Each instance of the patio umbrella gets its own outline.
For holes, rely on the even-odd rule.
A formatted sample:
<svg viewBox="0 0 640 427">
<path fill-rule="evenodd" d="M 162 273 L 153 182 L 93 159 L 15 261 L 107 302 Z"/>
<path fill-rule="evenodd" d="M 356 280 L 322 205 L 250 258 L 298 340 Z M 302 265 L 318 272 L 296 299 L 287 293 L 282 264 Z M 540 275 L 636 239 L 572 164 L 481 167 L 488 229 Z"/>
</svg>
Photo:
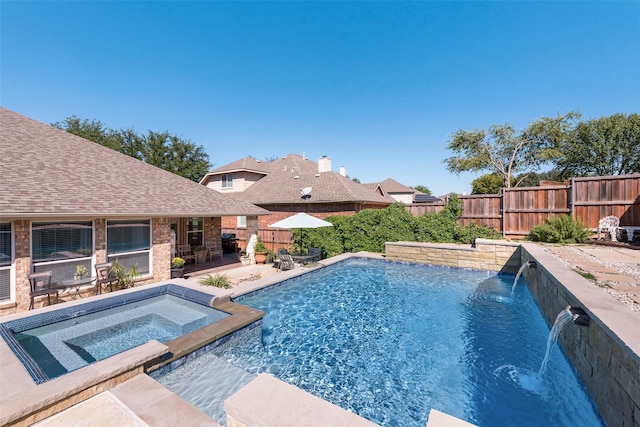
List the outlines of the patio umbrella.
<svg viewBox="0 0 640 427">
<path fill-rule="evenodd" d="M 329 222 L 304 213 L 298 213 L 279 221 L 269 225 L 269 227 L 287 229 L 291 229 L 296 228 L 301 229 L 326 227 L 333 226 L 333 224 Z"/>
</svg>

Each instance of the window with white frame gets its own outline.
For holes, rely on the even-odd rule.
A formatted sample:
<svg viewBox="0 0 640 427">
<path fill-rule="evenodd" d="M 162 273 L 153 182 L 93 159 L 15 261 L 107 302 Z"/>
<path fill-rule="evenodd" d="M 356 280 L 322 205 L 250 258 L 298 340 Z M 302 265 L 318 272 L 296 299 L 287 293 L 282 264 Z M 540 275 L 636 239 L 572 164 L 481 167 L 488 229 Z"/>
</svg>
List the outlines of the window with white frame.
<svg viewBox="0 0 640 427">
<path fill-rule="evenodd" d="M 233 179 L 232 174 L 225 174 L 223 175 L 222 176 L 222 188 L 232 188 L 233 186 Z"/>
<path fill-rule="evenodd" d="M 238 216 L 237 219 L 237 227 L 240 228 L 246 228 L 246 216 Z"/>
<path fill-rule="evenodd" d="M 147 219 L 141 220 L 107 220 L 107 239 L 106 243 L 107 257 L 110 262 L 117 260 L 124 268 L 128 269 L 135 265 L 139 274 L 149 274 L 151 266 L 151 222 Z"/>
<path fill-rule="evenodd" d="M 11 268 L 13 260 L 13 253 L 12 232 L 11 223 L 0 223 L 0 301 L 7 301 L 11 299 Z"/>
<path fill-rule="evenodd" d="M 91 221 L 76 221 L 74 222 L 33 222 L 31 232 L 32 240 L 31 257 L 34 272 L 52 271 L 52 283 L 73 278 L 77 267 L 81 265 L 85 267 L 87 271 L 91 271 L 93 252 L 93 225 Z"/>
</svg>

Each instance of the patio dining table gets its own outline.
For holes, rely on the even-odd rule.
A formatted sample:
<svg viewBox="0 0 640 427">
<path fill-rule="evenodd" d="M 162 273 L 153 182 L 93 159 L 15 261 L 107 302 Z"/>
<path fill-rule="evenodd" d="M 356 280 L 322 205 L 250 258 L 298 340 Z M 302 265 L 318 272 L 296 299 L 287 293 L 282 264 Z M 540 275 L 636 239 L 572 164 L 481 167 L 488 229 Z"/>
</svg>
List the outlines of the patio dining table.
<svg viewBox="0 0 640 427">
<path fill-rule="evenodd" d="M 70 279 L 64 280 L 60 282 L 56 285 L 51 286 L 60 290 L 60 291 L 64 291 L 72 289 L 75 289 L 75 293 L 72 298 L 81 297 L 80 290 L 79 292 L 80 287 L 93 283 L 96 279 L 96 278 L 89 276 L 78 279 Z"/>
<path fill-rule="evenodd" d="M 307 264 L 312 262 L 315 260 L 316 254 L 308 253 L 304 253 L 306 254 L 292 254 L 291 256 L 294 261 L 301 264 Z"/>
</svg>

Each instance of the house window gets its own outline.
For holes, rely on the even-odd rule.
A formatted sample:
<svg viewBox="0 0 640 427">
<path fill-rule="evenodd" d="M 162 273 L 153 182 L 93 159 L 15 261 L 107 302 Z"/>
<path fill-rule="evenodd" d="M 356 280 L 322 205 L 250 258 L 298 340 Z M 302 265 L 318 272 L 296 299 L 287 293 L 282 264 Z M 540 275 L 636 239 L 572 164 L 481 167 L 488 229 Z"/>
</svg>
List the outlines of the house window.
<svg viewBox="0 0 640 427">
<path fill-rule="evenodd" d="M 75 273 L 77 266 L 82 265 L 90 272 L 92 267 L 93 245 L 93 225 L 91 221 L 79 221 L 77 222 L 44 222 L 32 224 L 32 251 L 31 256 L 34 272 L 52 271 L 52 283 L 72 278 Z"/>
<path fill-rule="evenodd" d="M 246 216 L 238 216 L 237 219 L 237 227 L 240 228 L 246 228 Z"/>
<path fill-rule="evenodd" d="M 108 260 L 112 262 L 116 260 L 126 268 L 136 265 L 138 273 L 147 275 L 150 271 L 151 237 L 151 227 L 150 220 L 111 220 L 107 222 L 107 238 L 106 247 Z"/>
<path fill-rule="evenodd" d="M 0 301 L 6 301 L 11 299 L 11 267 L 13 260 L 13 251 L 11 227 L 11 223 L 0 223 Z"/>
<path fill-rule="evenodd" d="M 222 188 L 232 188 L 233 186 L 233 179 L 231 174 L 225 174 L 223 175 L 222 176 Z"/>
<path fill-rule="evenodd" d="M 199 246 L 203 246 L 204 223 L 204 218 L 199 217 L 197 218 L 189 218 L 187 226 L 187 241 L 192 247 Z"/>
</svg>

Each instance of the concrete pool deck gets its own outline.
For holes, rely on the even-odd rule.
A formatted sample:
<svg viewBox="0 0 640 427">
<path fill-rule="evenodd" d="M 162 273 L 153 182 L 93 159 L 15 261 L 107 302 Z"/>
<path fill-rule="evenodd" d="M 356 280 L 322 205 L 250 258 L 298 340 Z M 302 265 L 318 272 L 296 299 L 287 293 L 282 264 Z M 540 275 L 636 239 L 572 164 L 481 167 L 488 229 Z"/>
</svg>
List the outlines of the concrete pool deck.
<svg viewBox="0 0 640 427">
<path fill-rule="evenodd" d="M 80 424 L 85 425 L 116 426 L 127 425 L 174 426 L 190 419 L 189 425 L 215 426 L 219 424 L 205 415 L 192 405 L 175 395 L 142 372 L 138 372 L 122 383 L 98 391 L 91 396 L 78 399 L 76 404 L 40 422 L 42 426 Z M 545 250 L 562 260 L 565 265 L 593 274 L 598 280 L 613 284 L 625 283 L 631 295 L 635 295 L 635 287 L 640 288 L 640 282 L 634 273 L 634 268 L 623 270 L 615 265 L 640 266 L 640 251 L 617 248 L 580 247 L 578 253 L 569 246 L 545 246 Z M 231 289 L 208 289 L 223 300 L 228 296 L 240 295 L 307 272 L 321 265 L 302 267 L 280 273 L 270 265 L 250 265 L 223 271 L 235 286 Z M 0 340 L 0 356 L 3 360 L 0 366 L 0 413 L 5 412 L 8 395 L 14 395 L 16 391 L 31 392 L 36 390 L 20 385 L 25 379 L 18 366 L 8 364 L 2 349 L 5 343 Z M 433 418 L 429 416 L 428 427 L 437 426 L 470 425 L 462 421 L 453 419 L 434 410 Z M 261 425 L 296 425 L 286 411 L 282 411 L 281 418 L 271 420 L 271 424 L 256 420 Z M 321 261 L 322 265 L 335 263 L 351 256 L 347 255 Z M 198 275 L 182 280 L 192 286 L 197 286 Z M 161 348 L 147 343 L 145 349 L 160 352 Z M 274 384 L 270 380 L 264 381 L 266 393 Z M 32 425 L 28 421 L 5 425 Z M 620 310 L 630 309 L 627 305 L 620 301 Z M 111 425 L 110 419 L 127 420 Z M 87 418 L 88 413 L 96 423 L 92 425 Z M 41 390 L 38 394 L 47 394 L 53 390 Z M 66 383 L 67 388 L 78 379 Z M 597 257 L 602 262 L 594 262 L 593 257 Z M 56 420 L 64 420 L 63 424 L 56 424 Z M 365 421 L 362 425 L 376 425 Z M 285 393 L 284 402 L 290 400 Z M 314 405 L 304 400 L 304 405 Z M 94 394 L 97 401 L 90 401 Z M 608 287 L 601 287 L 603 293 Z M 230 401 L 235 405 L 238 399 Z M 137 354 L 135 348 L 131 354 Z M 174 283 L 182 283 L 173 279 Z M 97 408 L 94 403 L 100 403 Z"/>
</svg>

